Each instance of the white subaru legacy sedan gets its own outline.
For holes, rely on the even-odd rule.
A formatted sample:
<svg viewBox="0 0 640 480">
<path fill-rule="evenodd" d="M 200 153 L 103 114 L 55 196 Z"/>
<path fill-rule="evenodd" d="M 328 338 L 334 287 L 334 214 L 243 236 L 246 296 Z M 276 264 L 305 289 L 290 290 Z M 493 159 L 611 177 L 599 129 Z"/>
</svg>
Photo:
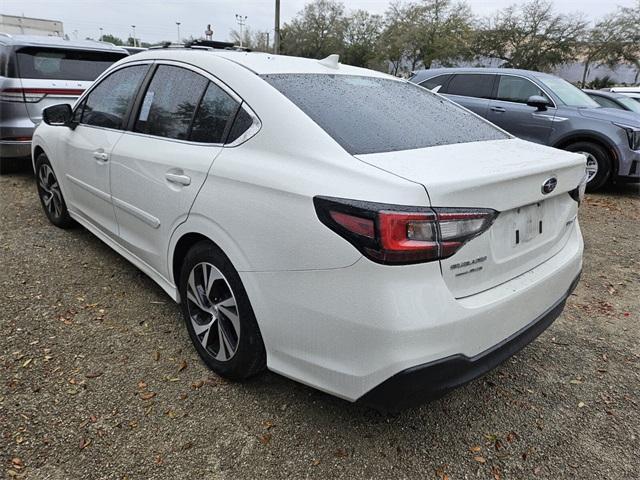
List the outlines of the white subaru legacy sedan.
<svg viewBox="0 0 640 480">
<path fill-rule="evenodd" d="M 490 370 L 534 339 L 559 315 L 581 272 L 583 244 L 576 213 L 585 187 L 585 157 L 516 139 L 484 120 L 429 90 L 382 73 L 340 64 L 334 56 L 321 61 L 259 53 L 181 48 L 148 50 L 114 64 L 73 105 L 50 106 L 32 140 L 38 194 L 47 217 L 58 228 L 80 223 L 157 282 L 180 305 L 191 340 L 205 363 L 219 375 L 240 380 L 268 369 L 343 398 L 392 412 L 434 398 Z"/>
</svg>

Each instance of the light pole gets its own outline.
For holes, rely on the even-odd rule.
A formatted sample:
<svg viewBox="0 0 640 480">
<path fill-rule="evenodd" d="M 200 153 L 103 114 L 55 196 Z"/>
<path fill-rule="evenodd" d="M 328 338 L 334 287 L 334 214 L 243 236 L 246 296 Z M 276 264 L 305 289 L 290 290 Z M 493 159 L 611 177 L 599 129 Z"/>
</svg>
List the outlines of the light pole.
<svg viewBox="0 0 640 480">
<path fill-rule="evenodd" d="M 135 25 L 131 25 L 131 26 L 133 30 L 133 46 L 136 47 L 137 45 L 136 34 L 135 29 Z"/>
<path fill-rule="evenodd" d="M 246 15 L 244 16 L 236 14 L 235 17 L 236 17 L 236 21 L 240 27 L 240 47 L 243 47 L 243 29 L 246 23 L 246 21 L 248 17 Z"/>
<path fill-rule="evenodd" d="M 275 0 L 275 17 L 274 40 L 274 54 L 279 54 L 280 46 L 280 0 Z"/>
<path fill-rule="evenodd" d="M 99 41 L 102 41 L 103 39 L 103 27 L 99 27 L 100 34 Z"/>
<path fill-rule="evenodd" d="M 181 42 L 180 32 L 180 28 L 181 22 L 177 21 L 176 22 L 177 28 L 178 42 L 176 43 L 180 44 Z"/>
</svg>

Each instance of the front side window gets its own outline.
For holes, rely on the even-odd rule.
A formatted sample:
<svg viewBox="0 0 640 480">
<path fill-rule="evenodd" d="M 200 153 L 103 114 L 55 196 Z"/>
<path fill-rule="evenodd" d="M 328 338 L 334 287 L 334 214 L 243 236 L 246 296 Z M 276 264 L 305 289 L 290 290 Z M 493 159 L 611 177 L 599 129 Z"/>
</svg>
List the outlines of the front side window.
<svg viewBox="0 0 640 480">
<path fill-rule="evenodd" d="M 585 93 L 570 83 L 560 78 L 551 76 L 541 76 L 537 78 L 541 82 L 567 106 L 576 107 L 587 107 L 592 108 L 600 105 L 596 102 Z"/>
<path fill-rule="evenodd" d="M 446 89 L 446 93 L 449 94 L 487 99 L 491 97 L 495 75 L 489 74 L 457 74 L 453 76 Z"/>
<path fill-rule="evenodd" d="M 80 118 L 80 123 L 88 125 L 117 129 L 123 128 L 134 97 L 148 69 L 148 65 L 137 65 L 120 69 L 107 76 L 89 93 L 83 104 L 82 112 Z"/>
<path fill-rule="evenodd" d="M 192 141 L 208 143 L 222 143 L 230 120 L 234 117 L 239 106 L 239 104 L 218 86 L 210 82 L 201 101 L 194 118 L 190 139 Z"/>
<path fill-rule="evenodd" d="M 321 74 L 271 74 L 261 76 L 290 100 L 326 132 L 349 153 L 354 155 L 414 149 L 434 146 L 487 140 L 506 139 L 510 137 L 491 124 L 479 118 L 453 103 L 415 84 L 390 78 Z"/>
<path fill-rule="evenodd" d="M 174 139 L 188 140 L 190 127 L 197 107 L 209 83 L 205 77 L 183 68 L 167 65 L 159 65 L 146 92 L 135 124 L 134 131 L 151 135 Z"/>
<path fill-rule="evenodd" d="M 61 48 L 25 47 L 16 52 L 19 78 L 39 79 L 93 81 L 112 64 L 126 56 L 125 52 L 107 52 L 80 50 L 68 50 Z"/>
<path fill-rule="evenodd" d="M 507 101 L 521 103 L 526 103 L 531 96 L 541 96 L 546 99 L 549 100 L 547 95 L 536 85 L 529 80 L 525 78 L 507 75 L 501 75 L 499 78 L 499 82 L 497 94 L 497 100 Z"/>
</svg>

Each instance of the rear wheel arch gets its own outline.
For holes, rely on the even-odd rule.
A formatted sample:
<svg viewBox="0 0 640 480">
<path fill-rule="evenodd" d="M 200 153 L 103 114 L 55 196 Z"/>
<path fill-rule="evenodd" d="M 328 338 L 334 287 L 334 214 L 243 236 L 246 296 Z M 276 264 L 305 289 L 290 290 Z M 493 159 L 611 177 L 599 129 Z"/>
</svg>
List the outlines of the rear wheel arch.
<svg viewBox="0 0 640 480">
<path fill-rule="evenodd" d="M 183 234 L 177 242 L 173 250 L 171 265 L 171 272 L 173 281 L 175 285 L 178 285 L 180 277 L 181 268 L 185 258 L 191 248 L 200 242 L 205 241 L 210 243 L 218 249 L 222 251 L 218 245 L 205 235 L 195 232 L 188 232 L 190 233 Z"/>
<path fill-rule="evenodd" d="M 39 145 L 37 145 L 34 149 L 32 156 L 32 166 L 34 173 L 35 171 L 35 165 L 36 161 L 39 156 L 39 155 L 43 154 L 47 155 L 43 148 Z"/>
</svg>

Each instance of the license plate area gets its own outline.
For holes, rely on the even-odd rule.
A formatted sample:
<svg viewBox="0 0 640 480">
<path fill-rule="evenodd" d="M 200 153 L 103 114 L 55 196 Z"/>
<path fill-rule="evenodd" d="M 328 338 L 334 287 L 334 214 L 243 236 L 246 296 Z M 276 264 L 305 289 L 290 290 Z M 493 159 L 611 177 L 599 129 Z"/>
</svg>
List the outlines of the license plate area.
<svg viewBox="0 0 640 480">
<path fill-rule="evenodd" d="M 529 243 L 533 240 L 542 235 L 545 230 L 544 219 L 544 206 L 542 202 L 518 208 L 513 211 L 511 226 L 511 247 L 518 248 Z"/>
</svg>

